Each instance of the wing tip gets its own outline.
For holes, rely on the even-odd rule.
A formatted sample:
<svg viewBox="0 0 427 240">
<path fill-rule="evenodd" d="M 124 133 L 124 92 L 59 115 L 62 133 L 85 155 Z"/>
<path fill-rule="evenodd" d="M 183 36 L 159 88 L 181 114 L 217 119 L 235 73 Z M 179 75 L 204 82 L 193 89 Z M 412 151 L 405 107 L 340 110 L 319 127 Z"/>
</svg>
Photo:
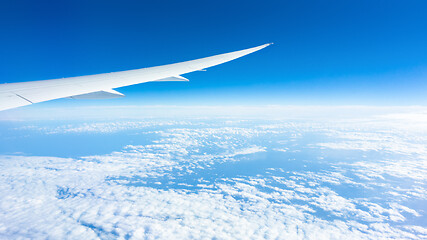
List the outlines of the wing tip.
<svg viewBox="0 0 427 240">
<path fill-rule="evenodd" d="M 271 45 L 275 45 L 273 44 L 275 43 L 271 42 L 263 45 L 260 46 L 267 47 Z"/>
<path fill-rule="evenodd" d="M 273 42 L 265 44 L 252 48 L 251 49 L 251 50 L 256 51 L 258 51 L 267 47 L 274 44 Z"/>
</svg>

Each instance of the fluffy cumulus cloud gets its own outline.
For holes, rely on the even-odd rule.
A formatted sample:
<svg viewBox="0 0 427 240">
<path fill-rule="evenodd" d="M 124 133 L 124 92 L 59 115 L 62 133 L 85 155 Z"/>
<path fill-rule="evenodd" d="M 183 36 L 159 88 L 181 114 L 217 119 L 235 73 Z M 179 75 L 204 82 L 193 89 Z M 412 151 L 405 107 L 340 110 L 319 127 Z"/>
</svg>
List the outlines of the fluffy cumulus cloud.
<svg viewBox="0 0 427 240">
<path fill-rule="evenodd" d="M 418 130 L 410 130 L 400 123 L 386 126 L 381 121 L 328 123 L 301 121 L 263 121 L 221 120 L 211 121 L 198 119 L 181 121 L 154 120 L 107 123 L 78 123 L 48 126 L 35 123 L 26 128 L 18 127 L 10 131 L 30 134 L 36 132 L 46 135 L 103 134 L 107 138 L 121 132 L 150 135 L 150 141 L 139 144 L 134 142 L 109 153 L 72 158 L 7 155 L 0 156 L 0 238 L 61 239 L 299 239 L 385 239 L 393 238 L 410 239 L 427 238 L 425 204 L 427 199 L 426 184 L 426 135 Z"/>
</svg>

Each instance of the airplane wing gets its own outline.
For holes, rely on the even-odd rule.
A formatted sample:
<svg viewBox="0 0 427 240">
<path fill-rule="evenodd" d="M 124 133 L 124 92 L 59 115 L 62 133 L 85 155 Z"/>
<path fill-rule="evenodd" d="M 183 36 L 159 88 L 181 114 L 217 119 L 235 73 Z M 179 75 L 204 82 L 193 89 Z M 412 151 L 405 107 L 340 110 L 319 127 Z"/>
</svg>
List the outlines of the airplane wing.
<svg viewBox="0 0 427 240">
<path fill-rule="evenodd" d="M 112 89 L 146 82 L 159 81 L 187 81 L 189 80 L 179 75 L 200 70 L 230 61 L 262 49 L 271 44 L 265 44 L 260 46 L 238 51 L 213 56 L 190 61 L 183 62 L 160 66 L 133 70 L 91 75 L 58 79 L 4 84 L 0 84 L 0 111 L 50 100 L 62 98 L 85 99 L 93 99 L 123 97 L 124 95 Z"/>
</svg>

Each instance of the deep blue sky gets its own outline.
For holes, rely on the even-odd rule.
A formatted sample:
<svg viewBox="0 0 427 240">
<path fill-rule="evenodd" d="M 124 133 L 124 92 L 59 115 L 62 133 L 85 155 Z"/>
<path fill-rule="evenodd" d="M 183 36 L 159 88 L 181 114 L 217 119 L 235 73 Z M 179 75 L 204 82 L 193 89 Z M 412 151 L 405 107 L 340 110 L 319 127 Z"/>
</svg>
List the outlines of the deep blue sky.
<svg viewBox="0 0 427 240">
<path fill-rule="evenodd" d="M 274 41 L 273 46 L 238 60 L 209 69 L 205 72 L 190 73 L 184 76 L 190 79 L 190 83 L 150 83 L 118 89 L 128 98 L 91 102 L 88 104 L 124 104 L 135 103 L 147 105 L 164 104 L 208 104 L 212 105 L 231 104 L 271 104 L 322 105 L 360 104 L 373 105 L 427 105 L 427 1 L 362 1 L 191 1 L 25 1 L 0 1 L 0 83 L 39 80 L 108 72 L 160 65 L 203 57 L 251 47 Z"/>
</svg>

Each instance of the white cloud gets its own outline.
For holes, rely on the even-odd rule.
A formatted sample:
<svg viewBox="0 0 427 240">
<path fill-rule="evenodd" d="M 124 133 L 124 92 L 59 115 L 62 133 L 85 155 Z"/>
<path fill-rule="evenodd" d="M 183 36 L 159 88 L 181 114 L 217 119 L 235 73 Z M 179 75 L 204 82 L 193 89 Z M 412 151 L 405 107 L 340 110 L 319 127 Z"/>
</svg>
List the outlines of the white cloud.
<svg viewBox="0 0 427 240">
<path fill-rule="evenodd" d="M 217 190 L 200 190 L 196 192 L 190 192 L 183 190 L 161 190 L 149 187 L 135 187 L 109 183 L 104 181 L 105 177 L 123 171 L 118 168 L 111 169 L 111 165 L 103 161 L 98 163 L 68 159 L 37 157 L 1 157 L 8 162 L 2 161 L 1 182 L 8 181 L 8 185 L 2 184 L 0 213 L 3 220 L 0 230 L 0 234 L 5 237 L 18 236 L 36 238 L 71 238 L 84 235 L 86 239 L 97 238 L 124 238 L 128 236 L 134 238 L 144 237 L 153 238 L 210 238 L 214 237 L 227 239 L 258 238 L 274 239 L 299 238 L 316 239 L 320 236 L 327 238 L 344 238 L 351 235 L 355 238 L 401 236 L 401 231 L 388 225 L 381 225 L 381 232 L 369 225 L 358 225 L 337 220 L 331 222 L 312 216 L 313 210 L 308 207 L 279 202 L 281 194 L 261 192 L 256 186 L 265 184 L 264 180 L 258 178 L 229 180 L 229 183 L 219 184 Z M 355 205 L 331 191 L 323 189 L 322 194 L 311 202 L 329 211 L 343 214 L 348 211 L 355 211 Z M 47 164 L 56 168 L 44 168 Z M 121 160 L 113 165 L 124 164 Z M 107 158 L 107 161 L 119 161 Z M 416 237 L 413 233 L 407 236 Z M 238 200 L 245 197 L 246 201 Z"/>
<path fill-rule="evenodd" d="M 0 234 L 0 238 L 50 238 L 121 239 L 131 238 L 166 239 L 262 239 L 345 239 L 350 236 L 354 239 L 404 238 L 417 239 L 426 235 L 424 226 L 405 226 L 408 217 L 419 218 L 424 216 L 422 211 L 405 206 L 404 201 L 408 196 L 415 199 L 426 199 L 425 182 L 426 178 L 425 149 L 422 145 L 425 136 L 411 132 L 404 133 L 399 125 L 386 131 L 374 121 L 358 125 L 351 121 L 338 124 L 305 122 L 275 122 L 233 126 L 236 121 L 226 120 L 209 124 L 202 121 L 167 121 L 127 121 L 112 123 L 91 123 L 42 128 L 36 125 L 32 128 L 48 134 L 69 133 L 108 133 L 132 129 L 137 133 L 142 128 L 145 133 L 154 134 L 156 139 L 148 144 L 132 144 L 110 154 L 71 158 L 8 156 L 0 156 Z M 407 160 L 391 159 L 328 162 L 327 157 L 314 156 L 311 161 L 323 166 L 320 170 L 306 169 L 269 168 L 258 175 L 223 177 L 206 180 L 199 176 L 192 183 L 180 182 L 180 177 L 191 176 L 200 169 L 209 170 L 212 166 L 239 161 L 257 153 L 275 150 L 277 154 L 294 154 L 317 146 L 337 149 L 386 151 L 404 155 Z M 371 191 L 384 190 L 388 198 L 386 203 L 377 200 L 385 197 L 379 194 L 374 197 L 354 197 L 341 193 L 339 189 Z M 387 182 L 390 176 L 399 179 L 409 179 L 413 185 L 406 188 Z M 320 143 L 295 143 L 306 139 L 306 134 L 317 134 L 322 136 Z M 310 155 L 291 162 L 310 166 Z M 327 142 L 323 139 L 332 137 L 334 141 Z M 270 148 L 269 141 L 275 144 Z"/>
<path fill-rule="evenodd" d="M 304 205 L 296 205 L 280 201 L 284 189 L 269 193 L 261 191 L 256 186 L 268 186 L 264 178 L 247 178 L 227 179 L 228 183 L 217 184 L 217 190 L 200 190 L 196 192 L 190 192 L 183 190 L 161 190 L 149 187 L 135 187 L 105 182 L 105 177 L 119 173 L 123 173 L 123 169 L 133 164 L 126 161 L 107 157 L 99 162 L 92 162 L 70 159 L 39 157 L 7 157 L 3 156 L 0 181 L 9 183 L 1 185 L 1 200 L 0 211 L 2 222 L 0 226 L 0 233 L 2 237 L 59 238 L 74 238 L 84 235 L 85 239 L 106 238 L 159 238 L 163 239 L 174 238 L 192 238 L 199 239 L 215 237 L 225 239 L 260 238 L 273 239 L 301 238 L 316 239 L 320 238 L 333 239 L 345 238 L 351 236 L 356 239 L 369 238 L 405 237 L 416 238 L 418 232 L 408 233 L 385 224 L 381 225 L 368 225 L 337 220 L 327 221 L 312 215 L 314 210 Z M 329 189 L 322 189 L 314 191 L 322 195 L 308 200 L 313 204 L 340 215 L 357 210 L 354 204 Z M 110 168 L 122 164 L 126 166 Z M 241 197 L 248 199 L 242 202 Z"/>
</svg>

